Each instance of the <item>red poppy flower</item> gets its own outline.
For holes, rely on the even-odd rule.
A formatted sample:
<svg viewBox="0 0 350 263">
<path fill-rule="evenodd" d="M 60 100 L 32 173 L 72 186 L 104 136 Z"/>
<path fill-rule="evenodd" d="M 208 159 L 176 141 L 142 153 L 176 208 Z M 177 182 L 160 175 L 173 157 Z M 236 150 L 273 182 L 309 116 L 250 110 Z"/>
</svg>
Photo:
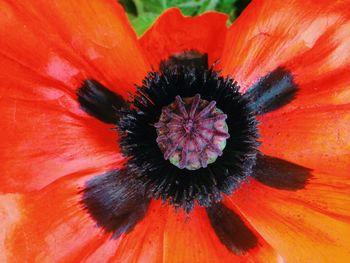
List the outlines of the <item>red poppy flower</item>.
<svg viewBox="0 0 350 263">
<path fill-rule="evenodd" d="M 164 13 L 141 38 L 137 39 L 121 7 L 113 0 L 68 1 L 62 0 L 10 1 L 0 1 L 1 119 L 0 139 L 1 177 L 1 262 L 285 262 L 347 262 L 350 257 L 350 143 L 350 74 L 350 1 L 253 1 L 231 27 L 226 28 L 226 15 L 212 12 L 196 17 L 183 17 L 177 9 L 171 9 Z"/>
</svg>

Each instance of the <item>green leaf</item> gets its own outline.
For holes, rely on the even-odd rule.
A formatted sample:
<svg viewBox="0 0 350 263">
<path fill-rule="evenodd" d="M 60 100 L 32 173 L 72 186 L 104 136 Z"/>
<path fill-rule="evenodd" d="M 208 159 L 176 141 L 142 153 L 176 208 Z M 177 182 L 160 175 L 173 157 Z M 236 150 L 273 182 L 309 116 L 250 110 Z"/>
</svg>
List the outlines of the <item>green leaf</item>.
<svg viewBox="0 0 350 263">
<path fill-rule="evenodd" d="M 220 1 L 217 7 L 217 11 L 225 13 L 228 15 L 231 22 L 236 18 L 236 4 L 241 0 L 222 0 L 224 1 Z"/>
<path fill-rule="evenodd" d="M 134 29 L 138 36 L 140 36 L 152 25 L 154 21 L 158 16 L 158 14 L 152 13 L 143 13 L 142 16 L 140 16 L 134 17 L 136 16 L 129 15 L 129 19 Z"/>
<path fill-rule="evenodd" d="M 133 0 L 119 0 L 119 3 L 123 6 L 125 10 L 128 15 L 135 15 L 136 17 L 137 13 L 136 8 L 133 2 Z"/>
</svg>

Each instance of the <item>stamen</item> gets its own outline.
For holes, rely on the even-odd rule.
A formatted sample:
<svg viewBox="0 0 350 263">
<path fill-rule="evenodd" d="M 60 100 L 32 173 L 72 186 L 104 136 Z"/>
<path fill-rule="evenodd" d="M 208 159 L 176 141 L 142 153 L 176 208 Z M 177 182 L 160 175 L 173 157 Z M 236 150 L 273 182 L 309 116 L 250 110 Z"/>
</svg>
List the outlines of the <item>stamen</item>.
<svg viewBox="0 0 350 263">
<path fill-rule="evenodd" d="M 148 196 L 167 202 L 177 209 L 182 208 L 188 213 L 193 210 L 195 205 L 210 207 L 223 199 L 223 195 L 231 194 L 252 173 L 259 147 L 257 123 L 249 98 L 239 92 L 239 88 L 233 79 L 221 77 L 219 73 L 211 69 L 183 66 L 163 68 L 160 72 L 151 72 L 144 80 L 133 97 L 133 103 L 128 109 L 124 109 L 119 113 L 118 129 L 120 133 L 120 144 L 123 154 L 128 157 L 127 167 L 138 175 L 137 179 L 145 185 Z"/>
</svg>

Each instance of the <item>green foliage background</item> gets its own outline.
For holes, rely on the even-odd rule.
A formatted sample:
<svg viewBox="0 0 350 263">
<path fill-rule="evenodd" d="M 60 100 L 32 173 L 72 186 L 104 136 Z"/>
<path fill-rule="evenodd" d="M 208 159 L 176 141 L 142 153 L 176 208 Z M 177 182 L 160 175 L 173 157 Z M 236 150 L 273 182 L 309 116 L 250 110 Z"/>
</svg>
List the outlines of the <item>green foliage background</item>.
<svg viewBox="0 0 350 263">
<path fill-rule="evenodd" d="M 245 7 L 249 4 L 250 0 L 193 0 L 191 1 L 177 0 L 118 0 L 123 6 L 126 11 L 133 26 L 138 35 L 140 35 L 150 27 L 153 22 L 162 12 L 171 7 L 179 7 L 183 13 L 188 16 L 193 16 L 198 15 L 204 12 L 213 10 L 222 12 L 228 14 L 231 22 L 240 14 Z"/>
</svg>

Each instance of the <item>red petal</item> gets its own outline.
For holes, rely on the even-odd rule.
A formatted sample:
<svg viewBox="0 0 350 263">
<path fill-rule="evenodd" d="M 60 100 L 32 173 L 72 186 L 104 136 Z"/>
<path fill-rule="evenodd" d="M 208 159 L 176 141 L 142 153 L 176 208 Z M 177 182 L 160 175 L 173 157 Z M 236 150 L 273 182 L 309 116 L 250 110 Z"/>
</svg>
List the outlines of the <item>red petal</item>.
<svg viewBox="0 0 350 263">
<path fill-rule="evenodd" d="M 167 219 L 167 208 L 161 205 L 161 202 L 157 201 L 152 201 L 146 215 L 135 227 L 133 231 L 123 236 L 113 257 L 116 262 L 150 262 L 159 263 L 163 262 L 163 247 L 164 239 L 163 241 L 165 223 Z"/>
<path fill-rule="evenodd" d="M 64 175 L 88 168 L 99 168 L 102 172 L 112 166 L 117 166 L 121 159 L 116 141 L 117 137 L 114 131 L 110 130 L 110 126 L 101 123 L 82 112 L 75 100 L 75 94 L 67 93 L 67 87 L 54 81 L 40 77 L 26 68 L 8 59 L 2 58 L 2 62 L 5 68 L 0 73 L 0 111 L 2 116 L 0 134 L 0 158 L 1 162 L 0 171 L 0 191 L 11 192 L 23 191 L 41 188 Z"/>
<path fill-rule="evenodd" d="M 153 262 L 157 263 L 168 262 L 184 262 L 203 263 L 208 262 L 213 263 L 218 262 L 222 262 L 222 258 L 226 258 L 230 262 L 250 262 L 253 258 L 255 262 L 276 262 L 277 255 L 273 249 L 259 236 L 258 247 L 241 257 L 237 256 L 231 252 L 220 242 L 211 226 L 208 218 L 204 209 L 197 209 L 192 213 L 188 219 L 183 212 L 175 213 L 174 208 L 166 205 L 162 207 L 159 201 L 153 201 L 145 218 L 135 226 L 134 230 L 126 235 L 119 241 L 117 246 L 113 246 L 110 242 L 104 244 L 97 252 L 92 255 L 91 259 L 97 259 L 101 260 L 109 248 L 113 247 L 116 251 L 113 257 L 113 262 Z M 110 252 L 108 252 L 108 260 Z"/>
<path fill-rule="evenodd" d="M 63 82 L 74 88 L 81 84 L 82 79 L 91 78 L 97 79 L 110 87 L 118 89 L 126 96 L 127 89 L 131 89 L 134 83 L 139 83 L 143 78 L 147 70 L 147 65 L 140 50 L 136 37 L 129 24 L 122 8 L 116 1 L 109 0 L 103 1 L 96 0 L 88 1 L 78 0 L 73 3 L 67 0 L 51 1 L 42 0 L 34 1 L 27 0 L 23 1 L 8 1 L 0 4 L 1 13 L 0 20 L 0 36 L 2 40 L 0 53 L 17 61 L 43 76 L 53 78 Z"/>
<path fill-rule="evenodd" d="M 1 102 L 0 111 L 3 115 L 0 134 L 1 184 L 1 191 L 21 191 L 41 188 L 60 177 L 83 168 L 99 167 L 103 170 L 120 163 L 115 133 L 105 126 L 83 114 L 75 100 L 75 91 L 85 78 L 95 78 L 103 82 L 114 83 L 110 86 L 125 95 L 133 83 L 140 81 L 147 70 L 135 36 L 120 6 L 113 1 L 94 1 L 79 1 L 72 3 L 68 1 L 9 1 L 0 3 L 0 36 L 3 40 L 0 45 L 0 56 L 2 67 L 0 74 L 0 88 Z"/>
<path fill-rule="evenodd" d="M 340 174 L 347 176 L 350 170 L 350 131 L 349 127 L 350 119 L 350 104 L 345 105 L 319 107 L 293 111 L 281 114 L 275 113 L 269 114 L 261 117 L 260 131 L 262 135 L 262 140 L 261 151 L 266 154 L 281 158 L 316 170 Z"/>
<path fill-rule="evenodd" d="M 0 195 L 0 226 L 2 230 L 0 233 L 0 262 L 9 262 L 8 257 L 11 253 L 8 251 L 6 243 L 7 237 L 15 231 L 15 227 L 17 223 L 21 221 L 24 216 L 23 207 L 23 197 L 18 194 L 8 194 L 4 195 Z"/>
<path fill-rule="evenodd" d="M 160 61 L 166 59 L 173 54 L 194 49 L 202 53 L 208 53 L 209 61 L 209 66 L 216 60 L 220 58 L 227 30 L 226 26 L 227 16 L 223 14 L 215 12 L 209 12 L 197 17 L 184 17 L 181 13 L 179 9 L 173 8 L 165 12 L 157 19 L 149 30 L 141 37 L 140 41 L 141 45 L 145 51 L 148 59 L 155 68 L 158 68 Z"/>
<path fill-rule="evenodd" d="M 83 258 L 107 239 L 107 235 L 103 233 L 89 217 L 80 204 L 81 194 L 78 193 L 82 188 L 86 180 L 98 174 L 92 171 L 86 171 L 83 173 L 73 174 L 52 184 L 48 187 L 35 193 L 25 196 L 20 199 L 9 201 L 1 204 L 2 211 L 5 211 L 2 223 L 5 224 L 7 231 L 5 242 L 5 249 L 1 248 L 2 254 L 9 260 L 4 262 L 18 262 L 18 259 L 39 262 L 50 262 L 53 260 L 63 262 L 75 262 Z M 13 203 L 17 200 L 17 204 Z M 89 175 L 85 176 L 84 173 Z"/>
<path fill-rule="evenodd" d="M 293 192 L 278 190 L 268 187 L 254 180 L 249 183 L 244 184 L 231 198 L 232 204 L 236 205 L 249 221 L 266 240 L 285 258 L 287 262 L 321 262 L 348 262 L 350 255 L 350 250 L 348 245 L 350 241 L 350 211 L 349 206 L 350 200 L 349 193 L 350 185 L 347 178 L 344 178 L 335 174 L 323 174 L 314 172 L 310 181 L 304 189 Z"/>
<path fill-rule="evenodd" d="M 114 255 L 120 242 L 116 240 L 109 238 L 98 247 L 89 251 L 90 253 L 85 255 L 84 260 L 84 262 L 88 263 L 92 263 L 101 262 L 101 263 L 106 262 L 117 262 L 119 261 L 115 259 Z M 72 262 L 73 263 L 77 262 L 81 262 L 82 258 L 82 257 L 77 256 Z"/>
<path fill-rule="evenodd" d="M 254 249 L 249 251 L 242 256 L 237 256 L 226 248 L 221 242 L 215 233 L 211 225 L 208 217 L 204 208 L 196 208 L 188 217 L 181 211 L 176 214 L 174 208 L 170 207 L 166 216 L 166 223 L 163 242 L 163 262 L 180 262 L 209 263 L 220 262 L 224 259 L 228 262 L 247 262 L 251 261 L 258 262 L 276 262 L 277 256 L 275 252 L 263 239 L 258 236 L 258 246 Z"/>
<path fill-rule="evenodd" d="M 162 262 L 163 255 L 162 254 L 164 225 L 166 218 L 164 214 L 167 210 L 161 207 L 160 202 L 152 202 L 146 215 L 143 220 L 139 222 L 131 232 L 123 235 L 117 240 L 113 239 L 109 239 L 100 244 L 100 246 L 96 248 L 90 249 L 89 254 L 77 256 L 76 259 L 68 262 L 74 262 L 81 261 L 83 257 L 85 261 L 93 263 L 98 262 L 156 262 Z"/>
<path fill-rule="evenodd" d="M 350 63 L 344 68 L 342 68 L 325 73 L 317 77 L 307 78 L 309 76 L 297 75 L 296 80 L 299 84 L 299 90 L 297 93 L 297 98 L 288 105 L 284 110 L 285 111 L 302 107 L 318 106 L 325 105 L 337 105 L 346 104 L 350 103 L 350 76 L 348 73 L 348 68 L 350 67 Z"/>
<path fill-rule="evenodd" d="M 232 75 L 238 81 L 244 90 L 250 86 L 260 77 L 280 66 L 284 66 L 292 71 L 296 78 L 296 82 L 302 88 L 309 89 L 304 93 L 312 93 L 316 91 L 326 91 L 340 73 L 344 77 L 345 72 L 338 71 L 350 65 L 350 54 L 343 51 L 348 49 L 350 45 L 349 37 L 350 33 L 349 28 L 349 2 L 309 1 L 280 1 L 268 0 L 266 1 L 253 1 L 239 18 L 234 23 L 228 32 L 223 53 L 223 73 Z M 322 78 L 328 81 L 322 85 L 318 82 L 311 86 L 311 82 Z"/>
</svg>

